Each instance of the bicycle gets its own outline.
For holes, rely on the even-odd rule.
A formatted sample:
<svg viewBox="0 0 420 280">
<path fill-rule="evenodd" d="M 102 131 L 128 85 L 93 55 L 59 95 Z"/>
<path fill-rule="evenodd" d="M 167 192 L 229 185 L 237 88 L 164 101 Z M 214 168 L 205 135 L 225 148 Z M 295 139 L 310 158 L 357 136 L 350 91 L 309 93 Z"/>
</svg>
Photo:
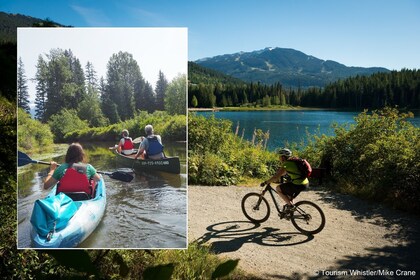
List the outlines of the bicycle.
<svg viewBox="0 0 420 280">
<path fill-rule="evenodd" d="M 305 234 L 315 234 L 320 232 L 324 228 L 326 220 L 322 209 L 314 203 L 310 201 L 300 201 L 294 204 L 294 206 L 289 210 L 285 210 L 285 205 L 282 211 L 273 193 L 277 193 L 269 183 L 264 188 L 261 193 L 253 192 L 246 194 L 241 201 L 241 206 L 243 214 L 253 223 L 263 223 L 270 217 L 270 206 L 267 199 L 264 196 L 268 190 L 272 198 L 280 219 L 284 218 L 291 221 L 294 227 L 301 232 Z"/>
</svg>

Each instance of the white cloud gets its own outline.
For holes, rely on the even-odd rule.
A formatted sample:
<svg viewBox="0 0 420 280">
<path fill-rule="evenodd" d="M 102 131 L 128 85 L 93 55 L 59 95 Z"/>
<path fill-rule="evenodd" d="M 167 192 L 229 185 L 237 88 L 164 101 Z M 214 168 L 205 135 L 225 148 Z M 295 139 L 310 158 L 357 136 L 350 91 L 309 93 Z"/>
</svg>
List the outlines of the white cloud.
<svg viewBox="0 0 420 280">
<path fill-rule="evenodd" d="M 70 5 L 71 8 L 83 18 L 86 23 L 90 26 L 111 26 L 111 22 L 107 16 L 100 10 L 89 8 L 84 7 L 76 5 Z"/>
</svg>

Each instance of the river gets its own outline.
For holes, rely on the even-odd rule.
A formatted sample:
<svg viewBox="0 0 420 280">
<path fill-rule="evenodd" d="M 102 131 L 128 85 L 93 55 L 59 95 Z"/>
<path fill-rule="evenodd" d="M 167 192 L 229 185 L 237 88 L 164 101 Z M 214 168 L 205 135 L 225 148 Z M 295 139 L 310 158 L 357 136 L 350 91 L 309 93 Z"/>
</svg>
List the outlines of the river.
<svg viewBox="0 0 420 280">
<path fill-rule="evenodd" d="M 170 145 L 165 142 L 165 153 L 169 156 L 179 156 L 181 163 L 181 174 L 171 174 L 163 172 L 136 172 L 133 181 L 128 183 L 112 179 L 103 174 L 106 186 L 107 203 L 104 217 L 98 227 L 84 242 L 80 244 L 78 248 L 149 248 L 187 248 L 187 186 L 186 163 L 186 143 L 177 143 Z M 31 227 L 30 218 L 35 200 L 45 197 L 49 191 L 42 188 L 42 182 L 50 167 L 43 165 L 31 164 L 18 169 L 18 248 L 31 248 L 30 231 Z M 97 143 L 87 144 L 83 143 L 89 161 L 98 171 L 116 171 L 119 167 L 115 154 L 108 148 L 115 143 Z M 60 163 L 64 161 L 64 154 L 45 161 L 53 160 Z"/>
<path fill-rule="evenodd" d="M 283 147 L 287 146 L 291 143 L 300 143 L 308 140 L 307 133 L 320 135 L 323 134 L 331 136 L 335 134 L 331 124 L 335 123 L 341 125 L 355 123 L 354 118 L 361 112 L 334 111 L 330 110 L 275 110 L 271 111 L 228 111 L 206 112 L 197 112 L 198 115 L 202 115 L 208 117 L 213 115 L 217 118 L 230 120 L 232 123 L 232 129 L 234 133 L 239 125 L 238 136 L 248 140 L 252 140 L 254 129 L 261 129 L 264 133 L 269 131 L 270 136 L 267 143 L 268 150 L 274 150 L 279 147 Z M 420 117 L 417 113 L 414 118 L 409 120 L 416 126 L 420 127 Z"/>
</svg>

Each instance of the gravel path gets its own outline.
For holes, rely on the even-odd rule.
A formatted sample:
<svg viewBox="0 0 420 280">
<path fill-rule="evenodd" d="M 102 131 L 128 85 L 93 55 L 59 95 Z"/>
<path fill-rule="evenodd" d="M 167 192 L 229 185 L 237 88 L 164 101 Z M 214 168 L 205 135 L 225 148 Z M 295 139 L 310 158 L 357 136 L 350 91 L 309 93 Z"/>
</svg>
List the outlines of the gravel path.
<svg viewBox="0 0 420 280">
<path fill-rule="evenodd" d="M 258 226 L 247 221 L 241 210 L 241 199 L 247 193 L 253 191 L 260 192 L 260 187 L 217 187 L 189 186 L 188 194 L 189 212 L 189 242 L 196 241 L 200 243 L 212 244 L 213 251 L 229 259 L 240 259 L 239 268 L 262 279 L 318 279 L 340 274 L 347 277 L 356 272 L 360 275 L 351 279 L 366 278 L 366 274 L 381 274 L 391 279 L 401 273 L 410 273 L 410 280 L 420 276 L 420 262 L 413 259 L 420 253 L 420 227 L 419 218 L 360 200 L 347 195 L 335 194 L 313 188 L 300 194 L 297 200 L 311 200 L 322 208 L 326 216 L 326 225 L 322 232 L 313 236 L 307 236 L 298 232 L 289 221 L 279 219 L 276 213 L 272 211 L 269 220 Z"/>
</svg>

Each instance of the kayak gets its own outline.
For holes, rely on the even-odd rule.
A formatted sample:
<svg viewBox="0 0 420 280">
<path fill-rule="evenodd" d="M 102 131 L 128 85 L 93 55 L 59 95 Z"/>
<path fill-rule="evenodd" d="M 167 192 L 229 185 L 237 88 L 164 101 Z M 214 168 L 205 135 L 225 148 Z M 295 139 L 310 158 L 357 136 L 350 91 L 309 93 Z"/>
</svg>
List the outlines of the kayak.
<svg viewBox="0 0 420 280">
<path fill-rule="evenodd" d="M 117 158 L 121 163 L 127 167 L 129 167 L 139 171 L 161 171 L 170 173 L 179 174 L 180 172 L 180 164 L 179 157 L 166 157 L 162 159 L 157 160 L 147 159 L 134 159 L 135 153 L 131 155 L 124 155 L 120 154 L 116 149 L 115 152 L 117 154 Z"/>
<path fill-rule="evenodd" d="M 33 210 L 31 220 L 32 225 L 31 236 L 33 247 L 38 248 L 73 248 L 77 246 L 82 242 L 96 229 L 103 217 L 106 206 L 106 188 L 102 176 L 101 180 L 97 183 L 95 195 L 92 199 L 80 200 L 80 193 L 75 193 L 66 195 L 62 193 L 56 195 L 56 190 L 57 186 L 54 186 L 45 199 L 36 201 Z M 51 225 L 53 222 L 53 228 L 47 236 L 41 233 L 45 231 L 46 225 Z M 79 194 L 79 198 L 75 197 Z"/>
</svg>

